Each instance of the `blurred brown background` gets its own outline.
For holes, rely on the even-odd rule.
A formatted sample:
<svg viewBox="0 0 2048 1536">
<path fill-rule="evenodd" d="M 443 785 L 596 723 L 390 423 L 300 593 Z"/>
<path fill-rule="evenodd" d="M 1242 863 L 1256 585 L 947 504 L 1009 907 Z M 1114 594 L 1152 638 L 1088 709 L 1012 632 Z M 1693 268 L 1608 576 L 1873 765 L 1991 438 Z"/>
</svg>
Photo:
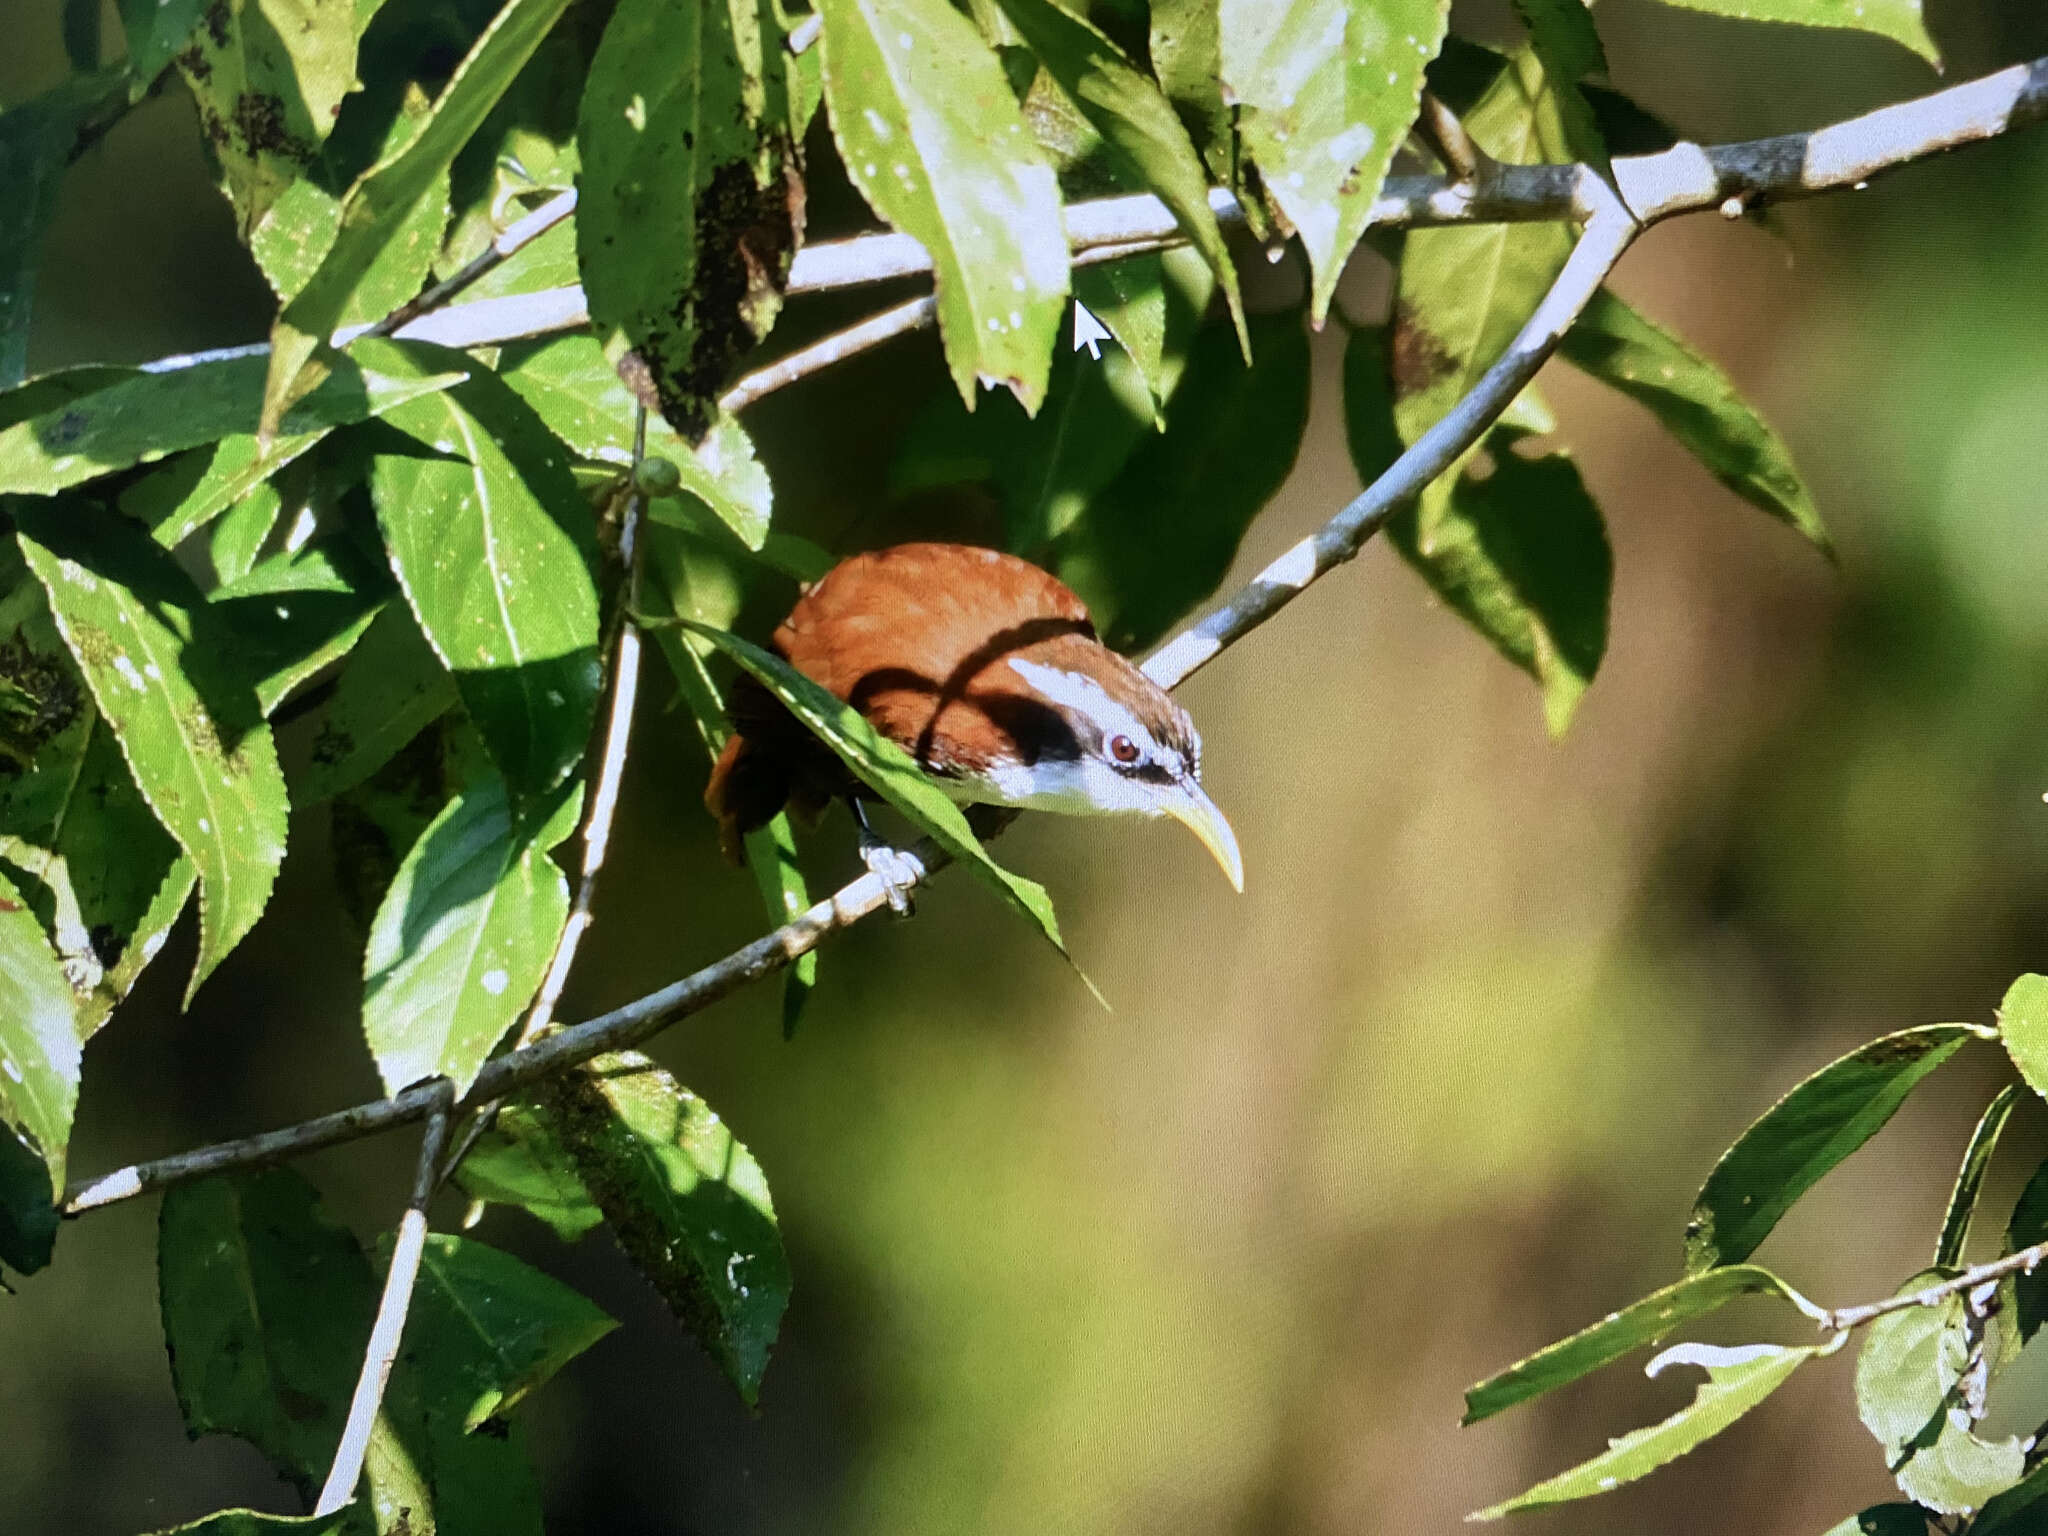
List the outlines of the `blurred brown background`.
<svg viewBox="0 0 2048 1536">
<path fill-rule="evenodd" d="M 911 924 L 871 924 L 827 948 L 818 1000 L 790 1045 L 763 988 L 673 1030 L 656 1052 L 723 1112 L 768 1169 L 798 1279 L 784 1340 L 752 1418 L 601 1236 L 573 1249 L 501 1212 L 481 1232 L 585 1288 L 627 1324 L 528 1408 L 553 1533 L 1303 1533 L 1440 1530 L 1686 1400 L 1691 1385 L 1621 1369 L 1469 1432 L 1456 1427 L 1463 1386 L 1676 1275 L 1688 1201 L 1725 1142 L 1805 1072 L 1881 1031 L 1942 1018 L 1985 1019 L 2015 972 L 2048 966 L 2048 493 L 2048 133 L 2036 131 L 1774 219 L 1775 232 L 1705 218 L 1653 232 L 1624 265 L 1618 287 L 1727 365 L 1790 438 L 1842 549 L 1839 570 L 1715 485 L 1634 407 L 1555 367 L 1545 381 L 1610 521 L 1618 576 L 1609 660 L 1564 743 L 1545 740 L 1535 692 L 1376 547 L 1192 684 L 1214 791 L 1244 840 L 1250 894 L 1235 899 L 1191 839 L 1160 829 L 1038 821 L 1007 838 L 1002 856 L 1052 886 L 1077 952 L 1117 1008 L 1105 1016 L 1035 938 L 957 875 L 929 893 Z M 0 1302 L 0 1532 L 124 1536 L 238 1501 L 283 1510 L 286 1492 L 239 1442 L 184 1441 L 156 1324 L 152 1202 L 134 1202 L 66 1227 L 54 1267 Z M 376 1084 L 356 1030 L 358 945 L 331 891 L 324 812 L 302 816 L 272 914 L 184 1017 L 174 1011 L 192 940 L 184 932 L 90 1052 L 73 1165 L 83 1173 L 370 1097 Z M 36 367 L 259 339 L 269 301 L 203 171 L 189 109 L 174 91 L 127 122 L 70 175 L 42 278 Z M 674 978 L 758 929 L 750 884 L 711 859 L 695 739 L 657 687 L 645 711 L 615 855 L 565 1016 L 575 1018 Z M 1531 1532 L 1814 1532 L 1891 1491 L 1876 1445 L 1855 1423 L 1846 1357 L 1810 1370 L 1735 1431 L 1644 1484 L 1524 1524 Z M 1600 6 L 1617 84 L 1708 141 L 1808 126 L 1936 86 L 1925 66 L 1877 39 L 1720 22 L 1634 0 Z M 1924 1264 L 1969 1123 L 2000 1074 L 1988 1047 L 1950 1067 L 1776 1234 L 1760 1256 L 1826 1303 L 1873 1299 Z M 864 543 L 895 536 L 878 487 L 896 431 L 940 376 L 929 336 L 780 397 L 751 416 L 790 526 L 831 538 L 860 518 Z M 1298 471 L 1246 542 L 1247 572 L 1348 498 L 1335 327 L 1318 342 L 1313 418 Z M 2048 15 L 2023 0 L 1927 0 L 1952 80 L 2048 51 Z M 402 1136 L 322 1155 L 306 1168 L 366 1236 L 395 1215 L 412 1151 Z M 0 100 L 19 100 L 61 69 L 54 5 L 0 0 Z M 1987 1241 L 2048 1139 L 2037 1102 L 2007 1135 L 1979 1229 Z M 839 827 L 808 845 L 818 884 L 853 868 Z M 1718 1318 L 1714 1337 L 1795 1337 L 1773 1312 Z M 1364 256 L 1346 297 L 1367 305 L 1378 284 Z"/>
</svg>

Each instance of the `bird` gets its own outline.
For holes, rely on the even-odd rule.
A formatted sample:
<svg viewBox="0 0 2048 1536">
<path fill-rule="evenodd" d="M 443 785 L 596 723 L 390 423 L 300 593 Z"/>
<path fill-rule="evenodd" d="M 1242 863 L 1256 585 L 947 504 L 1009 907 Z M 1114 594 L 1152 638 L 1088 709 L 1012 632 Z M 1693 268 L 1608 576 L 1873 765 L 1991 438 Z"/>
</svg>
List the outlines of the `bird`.
<svg viewBox="0 0 2048 1536">
<path fill-rule="evenodd" d="M 1126 658 L 1102 643 L 1083 600 L 1061 581 L 1033 563 L 995 549 L 921 541 L 849 556 L 806 587 L 772 637 L 771 647 L 785 662 L 858 712 L 879 734 L 903 750 L 955 803 L 1089 815 L 1171 817 L 1194 833 L 1241 894 L 1244 868 L 1232 826 L 1202 786 L 1202 740 L 1186 710 Z M 787 806 L 809 824 L 835 799 L 846 798 L 860 823 L 862 854 L 900 913 L 909 910 L 902 856 L 875 839 L 860 804 L 871 792 L 764 687 L 743 674 L 727 697 L 733 732 L 714 764 L 704 796 L 729 857 L 738 858 L 743 836 Z"/>
</svg>

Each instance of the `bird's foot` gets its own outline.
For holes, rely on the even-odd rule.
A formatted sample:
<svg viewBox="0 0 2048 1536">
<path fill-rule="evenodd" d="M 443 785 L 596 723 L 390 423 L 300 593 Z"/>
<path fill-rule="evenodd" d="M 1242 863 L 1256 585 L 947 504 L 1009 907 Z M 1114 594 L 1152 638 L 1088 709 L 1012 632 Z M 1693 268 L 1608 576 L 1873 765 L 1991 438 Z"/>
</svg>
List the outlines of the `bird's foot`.
<svg viewBox="0 0 2048 1536">
<path fill-rule="evenodd" d="M 897 917 L 910 917 L 914 910 L 912 890 L 927 872 L 921 860 L 914 854 L 891 845 L 864 829 L 860 844 L 861 856 L 868 870 L 881 880 L 891 910 Z"/>
</svg>

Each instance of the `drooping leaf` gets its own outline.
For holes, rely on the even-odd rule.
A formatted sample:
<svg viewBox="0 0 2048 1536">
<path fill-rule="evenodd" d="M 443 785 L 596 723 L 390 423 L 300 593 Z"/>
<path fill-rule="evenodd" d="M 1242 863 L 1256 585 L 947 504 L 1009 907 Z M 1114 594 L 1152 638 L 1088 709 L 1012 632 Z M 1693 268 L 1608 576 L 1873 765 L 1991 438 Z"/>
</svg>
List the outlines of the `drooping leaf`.
<svg viewBox="0 0 2048 1536">
<path fill-rule="evenodd" d="M 24 380 L 35 284 L 44 233 L 55 213 L 57 193 L 64 171 L 77 148 L 82 127 L 127 99 L 125 70 L 74 76 L 46 93 L 0 113 L 0 388 L 11 388 Z"/>
<path fill-rule="evenodd" d="M 539 987 L 568 911 L 567 880 L 546 855 L 550 837 L 574 824 L 574 810 L 552 816 L 547 827 L 521 823 L 508 802 L 503 780 L 488 775 L 464 786 L 406 854 L 371 926 L 365 958 L 364 1029 L 381 1078 L 389 1093 L 426 1078 L 446 1075 L 462 1094 Z"/>
<path fill-rule="evenodd" d="M 395 378 L 377 365 L 394 354 L 371 346 L 362 353 L 371 363 L 339 362 L 325 384 L 289 413 L 269 451 L 260 454 L 247 432 L 261 398 L 264 362 L 261 356 L 236 356 L 141 373 L 72 401 L 57 404 L 0 431 L 0 491 L 50 495 L 90 479 L 204 444 L 219 443 L 198 486 L 176 503 L 177 515 L 158 524 L 161 541 L 173 545 L 336 426 L 364 421 L 399 404 L 448 387 L 467 372 L 466 363 L 439 374 L 410 369 Z"/>
<path fill-rule="evenodd" d="M 47 593 L 54 618 L 152 811 L 194 864 L 200 885 L 200 947 L 186 1000 L 258 920 L 269 898 L 286 841 L 287 797 L 274 746 L 247 680 L 230 672 L 235 660 L 188 576 L 137 527 L 87 502 L 20 501 L 14 509 L 21 549 Z"/>
<path fill-rule="evenodd" d="M 704 433 L 735 362 L 773 326 L 796 235 L 781 167 L 787 148 L 769 101 L 770 83 L 785 67 L 778 37 L 764 37 L 754 0 L 716 0 L 680 7 L 663 0 L 621 0 L 592 61 L 577 134 L 583 169 L 578 214 L 579 258 L 593 318 L 606 337 L 623 336 L 645 364 L 663 414 L 684 439 L 694 442 Z"/>
<path fill-rule="evenodd" d="M 1782 438 L 1740 395 L 1732 382 L 1708 359 L 1603 289 L 1597 294 L 1561 343 L 1560 355 L 1591 375 L 1640 401 L 1723 484 L 1745 500 L 1791 525 L 1826 553 L 1832 547 L 1809 493 Z"/>
<path fill-rule="evenodd" d="M 382 451 L 373 464 L 372 489 L 393 568 L 422 629 L 447 668 L 518 802 L 552 791 L 583 757 L 600 686 L 593 519 L 557 442 L 520 399 L 492 375 L 480 374 L 452 391 L 408 401 L 385 418 L 420 444 L 416 452 Z"/>
<path fill-rule="evenodd" d="M 198 109 L 202 134 L 245 241 L 320 151 L 356 78 L 356 0 L 218 0 L 177 61 Z"/>
<path fill-rule="evenodd" d="M 1447 0 L 1220 0 L 1220 73 L 1228 97 L 1237 103 L 1237 123 L 1246 154 L 1259 166 L 1265 190 L 1300 235 L 1312 269 L 1311 317 L 1319 326 L 1327 314 L 1339 275 L 1363 231 L 1391 160 L 1415 117 L 1425 70 L 1445 34 Z"/>
<path fill-rule="evenodd" d="M 2028 1085 L 2039 1095 L 2048 1098 L 2048 976 L 2029 973 L 2018 977 L 2007 990 L 1999 1009 L 1999 1031 L 2008 1053 Z"/>
<path fill-rule="evenodd" d="M 1005 15 L 1086 120 L 1097 130 L 1110 158 L 1132 181 L 1158 195 L 1220 283 L 1244 348 L 1250 348 L 1236 272 L 1208 199 L 1208 179 L 1202 160 L 1164 92 L 1106 36 L 1082 17 L 1050 0 L 999 0 Z M 1419 6 L 1440 10 L 1435 0 L 1415 0 Z"/>
<path fill-rule="evenodd" d="M 446 198 L 446 170 L 566 7 L 569 0 L 509 0 L 467 55 L 435 103 L 432 114 L 398 151 L 366 172 L 343 199 L 338 230 L 319 267 L 274 323 L 259 429 L 265 437 L 278 430 L 288 408 L 310 391 L 333 360 L 313 360 L 344 318 L 386 247 L 414 220 L 420 201 Z"/>
<path fill-rule="evenodd" d="M 159 1221 L 158 1264 L 162 1318 L 174 1385 L 188 1434 L 229 1433 L 253 1443 L 307 1498 L 317 1488 L 333 1456 L 377 1303 L 378 1284 L 355 1238 L 327 1212 L 311 1184 L 287 1168 L 181 1183 L 165 1193 Z"/>
<path fill-rule="evenodd" d="M 37 919 L 14 886 L 0 878 L 0 1141 L 16 1143 L 7 1154 L 11 1161 L 30 1155 L 46 1169 L 46 1188 L 41 1191 L 29 1170 L 0 1174 L 0 1227 L 13 1227 L 26 1239 L 51 1225 L 41 1214 L 63 1187 L 68 1143 L 79 1086 L 82 1042 L 71 989 Z M 26 1273 L 48 1257 L 48 1242 L 0 1241 L 0 1261 Z"/>
<path fill-rule="evenodd" d="M 356 786 L 456 703 L 453 679 L 434 655 L 408 608 L 393 604 L 380 611 L 361 638 L 322 711 L 307 770 L 292 786 L 296 804 L 311 805 Z"/>
<path fill-rule="evenodd" d="M 579 456 L 627 468 L 632 464 L 636 400 L 593 336 L 576 335 L 506 347 L 500 358 L 500 375 Z M 772 489 L 765 470 L 756 462 L 751 441 L 736 420 L 724 414 L 712 420 L 694 449 L 657 415 L 649 414 L 645 454 L 675 464 L 685 492 L 704 504 L 750 548 L 758 549 L 766 536 L 772 511 Z"/>
<path fill-rule="evenodd" d="M 582 1170 L 583 1177 L 621 1247 L 721 1365 L 750 1406 L 754 1403 L 791 1289 L 789 1270 L 767 1185 L 758 1164 L 709 1107 L 644 1056 L 628 1053 L 597 1058 L 586 1067 L 551 1080 L 540 1102 Z"/>
<path fill-rule="evenodd" d="M 1901 44 L 1939 68 L 1940 56 L 1924 25 L 1921 0 L 1664 0 L 1670 4 L 1697 11 L 1747 20 L 1794 23 L 1807 26 L 1855 29 L 1875 33 Z"/>
<path fill-rule="evenodd" d="M 1887 1035 L 1836 1060 L 1802 1082 L 1748 1128 L 1719 1161 L 1697 1197 L 1686 1235 L 1686 1270 L 1691 1274 L 1748 1257 L 1786 1211 L 1819 1179 L 1882 1128 L 1922 1079 L 1951 1057 L 1977 1030 L 1966 1024 L 1919 1026 Z"/>
<path fill-rule="evenodd" d="M 1284 481 L 1297 456 L 1308 414 L 1309 346 L 1297 314 L 1284 312 L 1252 318 L 1253 364 L 1244 366 L 1233 337 L 1220 327 L 1207 327 L 1196 338 L 1186 371 L 1170 404 L 1165 432 L 1146 435 L 1119 472 L 1052 543 L 1050 567 L 1083 597 L 1105 642 L 1126 652 L 1149 646 L 1224 579 L 1248 525 Z"/>
<path fill-rule="evenodd" d="M 995 56 L 968 21 L 943 0 L 826 0 L 820 5 L 825 93 L 835 137 L 850 178 L 877 213 L 933 253 L 941 333 L 955 385 L 971 410 L 979 382 L 1010 387 L 1028 411 L 1035 411 L 1044 395 L 1050 358 L 1065 312 L 1069 265 L 1056 180 L 1031 140 Z"/>
<path fill-rule="evenodd" d="M 412 1306 L 420 1343 L 405 1363 L 432 1398 L 432 1412 L 455 1418 L 465 1434 L 505 1414 L 618 1324 L 579 1293 L 505 1253 L 479 1242 L 444 1234 L 430 1234 L 423 1254 Z"/>
<path fill-rule="evenodd" d="M 1988 1166 L 2020 1090 L 2011 1084 L 1996 1095 L 1979 1120 L 1965 1154 L 1947 1206 L 1934 1260 L 1937 1269 L 1962 1264 L 1978 1198 Z"/>
<path fill-rule="evenodd" d="M 1549 1346 L 1466 1392 L 1464 1423 L 1468 1425 L 1578 1379 L 1636 1349 L 1657 1342 L 1677 1328 L 1743 1295 L 1768 1294 L 1787 1299 L 1805 1313 L 1813 1308 L 1769 1271 L 1749 1264 L 1710 1270 L 1674 1283 L 1566 1339 Z"/>
<path fill-rule="evenodd" d="M 1197 253 L 1184 247 L 1074 269 L 1074 298 L 1104 325 L 1145 380 L 1154 405 L 1154 424 L 1163 430 L 1166 406 L 1177 388 L 1216 284 L 1213 275 Z"/>
<path fill-rule="evenodd" d="M 1763 1344 L 1729 1349 L 1691 1344 L 1675 1346 L 1649 1363 L 1651 1376 L 1670 1364 L 1701 1364 L 1709 1379 L 1699 1387 L 1692 1403 L 1667 1419 L 1619 1437 L 1603 1453 L 1508 1500 L 1475 1513 L 1472 1520 L 1492 1520 L 1520 1510 L 1548 1506 L 1589 1497 L 1643 1477 L 1723 1431 L 1775 1391 L 1803 1363 L 1837 1346 L 1823 1345 L 1794 1348 Z"/>
<path fill-rule="evenodd" d="M 550 1115 L 528 1104 L 514 1103 L 501 1108 L 491 1129 L 481 1136 L 455 1172 L 455 1180 L 476 1202 L 517 1206 L 545 1223 L 565 1242 L 575 1242 L 605 1219 L 586 1187 L 571 1150 L 561 1141 Z"/>
<path fill-rule="evenodd" d="M 861 715 L 781 659 L 728 632 L 688 620 L 678 620 L 684 629 L 711 642 L 764 686 L 846 764 L 848 768 L 956 860 L 969 868 L 1009 904 L 1032 921 L 1062 954 L 1067 954 L 1049 896 L 1041 885 L 1002 868 L 983 849 L 961 811 L 898 746 L 879 735 Z"/>
</svg>

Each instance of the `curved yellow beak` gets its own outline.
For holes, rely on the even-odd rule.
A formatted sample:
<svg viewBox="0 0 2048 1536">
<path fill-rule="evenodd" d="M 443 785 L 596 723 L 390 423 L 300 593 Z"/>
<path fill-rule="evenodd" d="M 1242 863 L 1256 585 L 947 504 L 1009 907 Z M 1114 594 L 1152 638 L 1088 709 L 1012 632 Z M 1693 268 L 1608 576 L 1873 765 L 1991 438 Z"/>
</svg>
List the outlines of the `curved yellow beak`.
<svg viewBox="0 0 2048 1536">
<path fill-rule="evenodd" d="M 1213 856 L 1236 891 L 1241 894 L 1244 888 L 1242 859 L 1233 831 L 1223 813 L 1199 786 L 1189 777 L 1168 791 L 1163 799 L 1163 810 L 1194 833 Z"/>
</svg>

